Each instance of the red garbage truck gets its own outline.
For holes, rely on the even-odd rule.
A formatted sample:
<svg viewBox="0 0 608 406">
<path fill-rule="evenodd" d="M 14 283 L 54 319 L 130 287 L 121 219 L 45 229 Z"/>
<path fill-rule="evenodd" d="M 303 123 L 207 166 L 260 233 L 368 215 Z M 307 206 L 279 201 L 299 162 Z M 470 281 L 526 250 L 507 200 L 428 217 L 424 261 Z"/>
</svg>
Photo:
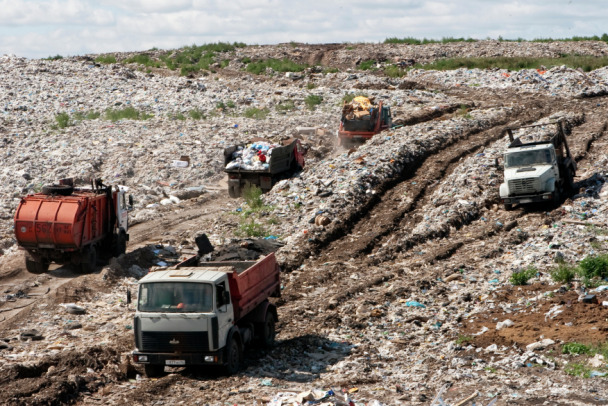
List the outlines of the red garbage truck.
<svg viewBox="0 0 608 406">
<path fill-rule="evenodd" d="M 132 205 L 132 197 L 126 198 L 127 187 L 118 186 L 114 187 L 104 185 L 99 179 L 86 188 L 75 188 L 69 179 L 59 184 L 44 186 L 41 193 L 30 194 L 22 198 L 14 216 L 14 231 L 19 248 L 25 251 L 25 264 L 28 271 L 35 274 L 47 272 L 51 262 L 76 265 L 84 272 L 94 271 L 98 256 L 117 256 L 125 252 L 128 239 L 128 210 Z"/>
</svg>

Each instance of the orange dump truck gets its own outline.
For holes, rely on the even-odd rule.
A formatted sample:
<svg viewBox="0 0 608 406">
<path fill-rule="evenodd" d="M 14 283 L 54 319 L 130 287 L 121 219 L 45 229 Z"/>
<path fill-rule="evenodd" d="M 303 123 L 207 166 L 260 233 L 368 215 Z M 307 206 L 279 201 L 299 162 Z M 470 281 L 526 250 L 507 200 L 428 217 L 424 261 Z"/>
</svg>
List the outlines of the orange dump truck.
<svg viewBox="0 0 608 406">
<path fill-rule="evenodd" d="M 128 223 L 127 213 L 128 207 L 125 194 L 126 188 L 117 186 L 113 191 L 112 186 L 104 186 L 99 180 L 89 188 L 75 188 L 69 183 L 42 187 L 42 192 L 26 196 L 22 198 L 14 217 L 14 227 L 16 239 L 20 249 L 25 250 L 25 264 L 28 271 L 37 274 L 46 272 L 51 262 L 62 264 L 70 263 L 79 266 L 84 273 L 94 271 L 98 255 L 103 256 L 119 255 L 126 251 Z M 133 200 L 129 195 L 129 206 Z"/>
</svg>

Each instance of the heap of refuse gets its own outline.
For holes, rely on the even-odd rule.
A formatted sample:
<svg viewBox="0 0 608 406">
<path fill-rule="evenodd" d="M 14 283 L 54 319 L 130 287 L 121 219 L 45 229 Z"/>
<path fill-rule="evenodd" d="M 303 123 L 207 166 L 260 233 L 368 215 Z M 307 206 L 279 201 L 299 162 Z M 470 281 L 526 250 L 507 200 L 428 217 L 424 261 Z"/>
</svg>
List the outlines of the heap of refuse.
<svg viewBox="0 0 608 406">
<path fill-rule="evenodd" d="M 232 161 L 227 164 L 225 169 L 233 169 L 240 168 L 246 170 L 265 170 L 269 168 L 270 163 L 272 156 L 272 152 L 274 148 L 279 147 L 279 145 L 263 141 L 259 141 L 243 146 L 238 146 L 237 150 L 232 155 Z"/>
<path fill-rule="evenodd" d="M 342 117 L 348 120 L 369 120 L 371 116 L 371 110 L 378 107 L 374 105 L 374 100 L 364 96 L 357 96 L 349 103 L 345 103 L 342 110 Z"/>
</svg>

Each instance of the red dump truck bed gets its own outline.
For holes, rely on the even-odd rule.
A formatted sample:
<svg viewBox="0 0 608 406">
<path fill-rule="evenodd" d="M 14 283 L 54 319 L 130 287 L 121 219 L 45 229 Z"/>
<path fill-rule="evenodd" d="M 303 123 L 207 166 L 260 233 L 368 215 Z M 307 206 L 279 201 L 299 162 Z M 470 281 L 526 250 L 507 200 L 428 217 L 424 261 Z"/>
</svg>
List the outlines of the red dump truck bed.
<svg viewBox="0 0 608 406">
<path fill-rule="evenodd" d="M 274 252 L 257 261 L 236 261 L 202 262 L 196 265 L 198 257 L 192 257 L 181 263 L 176 266 L 178 268 L 190 267 L 211 268 L 217 268 L 222 271 L 227 273 L 229 282 L 230 294 L 232 298 L 235 316 L 235 320 L 239 320 L 246 315 L 269 297 L 280 297 L 280 268 L 278 264 Z M 225 270 L 230 268 L 230 272 Z"/>
<path fill-rule="evenodd" d="M 51 195 L 40 193 L 23 197 L 14 216 L 15 234 L 18 244 L 25 248 L 50 248 L 66 250 L 75 250 L 101 239 L 107 234 L 109 212 L 110 208 L 106 194 L 101 194 L 86 190 L 76 190 L 69 196 Z"/>
</svg>

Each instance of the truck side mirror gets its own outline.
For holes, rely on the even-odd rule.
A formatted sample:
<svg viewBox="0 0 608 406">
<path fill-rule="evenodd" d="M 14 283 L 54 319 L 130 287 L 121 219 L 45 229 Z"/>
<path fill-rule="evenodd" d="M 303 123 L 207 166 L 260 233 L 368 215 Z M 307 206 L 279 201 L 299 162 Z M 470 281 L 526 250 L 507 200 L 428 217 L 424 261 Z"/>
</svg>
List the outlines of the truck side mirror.
<svg viewBox="0 0 608 406">
<path fill-rule="evenodd" d="M 133 208 L 134 200 L 133 201 L 133 197 L 134 196 L 130 195 L 129 194 L 128 199 L 129 208 Z"/>
<path fill-rule="evenodd" d="M 127 304 L 131 304 L 132 299 L 131 296 L 131 291 L 129 290 L 127 290 L 127 294 L 126 297 L 127 295 L 126 302 Z"/>
</svg>

